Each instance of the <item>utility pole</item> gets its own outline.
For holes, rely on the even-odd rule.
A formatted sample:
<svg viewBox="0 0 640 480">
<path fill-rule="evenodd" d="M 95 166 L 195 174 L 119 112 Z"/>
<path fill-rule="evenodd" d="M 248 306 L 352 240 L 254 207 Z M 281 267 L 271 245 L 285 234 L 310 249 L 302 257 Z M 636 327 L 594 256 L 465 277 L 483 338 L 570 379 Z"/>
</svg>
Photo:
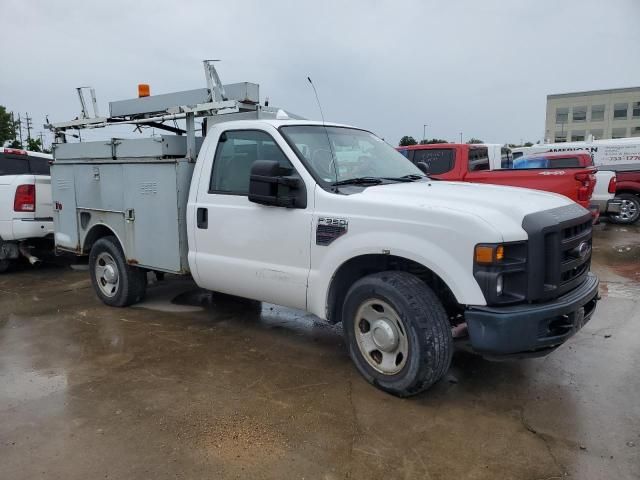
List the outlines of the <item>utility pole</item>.
<svg viewBox="0 0 640 480">
<path fill-rule="evenodd" d="M 423 127 L 423 142 L 426 143 L 426 127 L 428 127 L 428 124 L 424 124 Z"/>
<path fill-rule="evenodd" d="M 44 135 L 42 131 L 41 132 L 40 130 L 39 135 L 41 150 L 43 151 L 45 150 L 44 141 Z"/>
<path fill-rule="evenodd" d="M 461 132 L 459 133 L 460 137 L 460 142 L 462 145 L 463 141 L 462 139 L 463 137 L 463 133 Z"/>
<path fill-rule="evenodd" d="M 24 145 L 23 143 L 22 126 L 22 121 L 19 113 L 18 115 L 18 120 L 19 134 L 21 149 Z"/>
<path fill-rule="evenodd" d="M 17 140 L 16 135 L 15 120 L 13 110 L 11 113 L 11 128 L 14 142 L 15 141 Z"/>
<path fill-rule="evenodd" d="M 32 117 L 31 116 L 30 118 L 28 113 L 26 113 L 26 120 L 25 118 L 27 133 L 27 141 L 31 140 L 32 119 Z"/>
</svg>

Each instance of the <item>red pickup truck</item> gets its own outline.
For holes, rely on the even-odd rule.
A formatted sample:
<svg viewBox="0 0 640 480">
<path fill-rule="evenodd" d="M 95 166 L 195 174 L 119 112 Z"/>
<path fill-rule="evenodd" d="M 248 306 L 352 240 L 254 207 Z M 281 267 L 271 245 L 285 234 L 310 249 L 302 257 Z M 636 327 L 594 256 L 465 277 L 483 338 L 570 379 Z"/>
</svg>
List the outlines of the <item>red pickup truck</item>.
<svg viewBox="0 0 640 480">
<path fill-rule="evenodd" d="M 514 169 L 508 166 L 512 160 L 508 149 L 503 148 L 496 151 L 496 146 L 479 144 L 452 144 L 433 144 L 398 147 L 399 151 L 413 162 L 432 178 L 444 180 L 496 184 L 529 188 L 562 194 L 588 209 L 595 184 L 596 167 L 579 165 L 562 168 L 538 168 Z"/>
<path fill-rule="evenodd" d="M 617 200 L 621 202 L 620 212 L 615 214 L 609 216 L 614 222 L 622 224 L 630 224 L 634 223 L 640 219 L 640 170 L 626 170 L 621 168 L 616 171 L 616 187 L 615 191 Z"/>
</svg>

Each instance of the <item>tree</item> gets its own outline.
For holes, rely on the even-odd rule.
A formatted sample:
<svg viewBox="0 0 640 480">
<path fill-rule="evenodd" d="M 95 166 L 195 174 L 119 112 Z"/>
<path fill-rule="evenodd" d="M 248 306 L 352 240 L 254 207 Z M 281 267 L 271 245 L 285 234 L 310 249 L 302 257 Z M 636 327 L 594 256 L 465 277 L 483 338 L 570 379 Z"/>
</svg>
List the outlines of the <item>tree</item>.
<svg viewBox="0 0 640 480">
<path fill-rule="evenodd" d="M 42 150 L 41 140 L 40 139 L 28 138 L 27 141 L 27 146 L 26 150 L 32 151 L 35 152 L 41 152 Z"/>
<path fill-rule="evenodd" d="M 531 142 L 526 142 L 523 144 L 518 144 L 510 143 L 506 145 L 510 148 L 529 147 L 533 146 L 534 144 Z"/>
<path fill-rule="evenodd" d="M 17 123 L 16 121 L 12 121 L 11 115 L 4 106 L 0 105 L 0 148 L 6 141 L 15 139 L 15 134 Z"/>
<path fill-rule="evenodd" d="M 15 139 L 10 143 L 8 147 L 10 148 L 17 149 L 22 149 L 23 147 L 19 140 Z"/>
<path fill-rule="evenodd" d="M 431 138 L 433 139 L 425 140 L 421 140 L 420 143 L 421 145 L 432 144 L 449 143 L 445 140 L 443 139 Z"/>
<path fill-rule="evenodd" d="M 484 143 L 484 141 L 477 138 L 471 137 L 467 142 L 467 144 L 480 144 Z"/>
<path fill-rule="evenodd" d="M 404 136 L 400 139 L 399 146 L 406 146 L 415 145 L 418 143 L 417 142 L 414 137 L 410 136 Z"/>
</svg>

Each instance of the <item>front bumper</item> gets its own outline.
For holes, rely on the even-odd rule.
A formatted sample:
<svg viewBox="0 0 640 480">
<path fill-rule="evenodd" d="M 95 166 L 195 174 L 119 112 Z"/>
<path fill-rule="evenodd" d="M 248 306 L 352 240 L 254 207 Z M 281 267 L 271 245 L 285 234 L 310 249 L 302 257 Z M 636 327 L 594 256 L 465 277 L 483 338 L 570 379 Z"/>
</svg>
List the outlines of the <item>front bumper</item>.
<svg viewBox="0 0 640 480">
<path fill-rule="evenodd" d="M 545 354 L 562 344 L 588 322 L 594 312 L 598 298 L 598 278 L 590 272 L 579 286 L 562 296 L 546 303 L 496 307 L 470 307 L 465 314 L 471 346 L 477 352 L 492 356 L 532 356 Z"/>
</svg>

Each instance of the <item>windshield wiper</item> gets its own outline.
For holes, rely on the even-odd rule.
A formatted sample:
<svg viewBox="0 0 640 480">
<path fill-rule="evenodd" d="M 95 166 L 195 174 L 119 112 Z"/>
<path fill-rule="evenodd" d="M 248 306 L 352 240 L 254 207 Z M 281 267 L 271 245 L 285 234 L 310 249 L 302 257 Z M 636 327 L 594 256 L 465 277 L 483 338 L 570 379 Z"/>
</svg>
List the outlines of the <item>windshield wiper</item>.
<svg viewBox="0 0 640 480">
<path fill-rule="evenodd" d="M 397 181 L 402 182 L 410 182 L 426 178 L 429 178 L 423 175 L 413 174 L 409 174 L 399 177 L 381 177 L 387 180 Z"/>
<path fill-rule="evenodd" d="M 362 185 L 369 184 L 374 185 L 382 183 L 383 179 L 376 177 L 353 177 L 355 178 L 346 179 L 335 182 L 331 184 L 332 186 L 349 185 Z"/>
</svg>

